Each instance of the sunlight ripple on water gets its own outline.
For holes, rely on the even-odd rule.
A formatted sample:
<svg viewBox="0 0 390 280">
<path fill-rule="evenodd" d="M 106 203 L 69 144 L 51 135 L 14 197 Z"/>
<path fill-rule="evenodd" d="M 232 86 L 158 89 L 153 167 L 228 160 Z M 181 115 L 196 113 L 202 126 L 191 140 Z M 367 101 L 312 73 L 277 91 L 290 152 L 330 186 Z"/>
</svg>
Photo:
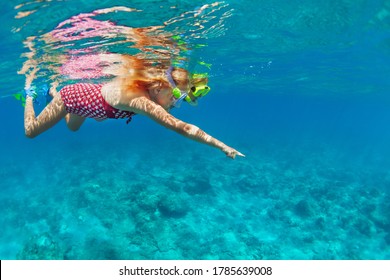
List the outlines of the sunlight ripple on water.
<svg viewBox="0 0 390 280">
<path fill-rule="evenodd" d="M 51 5 L 55 6 L 58 3 L 38 2 L 26 3 L 15 7 L 18 12 L 15 18 L 20 21 L 18 26 L 13 27 L 13 32 L 25 34 L 32 33 L 36 35 L 26 36 L 23 41 L 26 52 L 22 55 L 27 58 L 19 74 L 32 75 L 37 78 L 36 83 L 55 81 L 62 83 L 70 83 L 76 80 L 102 80 L 116 76 L 112 70 L 119 61 L 113 62 L 109 59 L 101 59 L 101 55 L 118 54 L 130 55 L 149 60 L 151 64 L 167 64 L 172 63 L 188 69 L 202 62 L 200 58 L 195 56 L 193 50 L 200 49 L 206 46 L 208 39 L 222 36 L 226 30 L 223 22 L 233 14 L 227 3 L 217 2 L 198 7 L 194 10 L 183 12 L 174 7 L 159 7 L 163 9 L 176 10 L 176 15 L 168 19 L 164 18 L 164 13 L 159 14 L 160 19 L 156 20 L 155 13 L 130 7 L 120 6 L 98 9 L 93 11 L 75 14 L 61 21 L 50 31 L 40 29 L 33 32 L 32 24 L 39 13 L 47 11 Z M 143 26 L 137 23 L 137 27 L 132 26 L 133 18 L 141 16 L 145 18 L 152 18 L 152 24 L 145 21 Z M 35 24 L 36 29 L 41 28 L 39 24 Z"/>
</svg>

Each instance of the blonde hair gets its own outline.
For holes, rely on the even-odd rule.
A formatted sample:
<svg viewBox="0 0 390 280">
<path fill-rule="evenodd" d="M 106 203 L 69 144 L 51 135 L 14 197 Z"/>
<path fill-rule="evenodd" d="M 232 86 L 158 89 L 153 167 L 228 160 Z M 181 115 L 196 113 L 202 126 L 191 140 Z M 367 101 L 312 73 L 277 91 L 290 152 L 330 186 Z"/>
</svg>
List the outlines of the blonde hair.
<svg viewBox="0 0 390 280">
<path fill-rule="evenodd" d="M 170 82 L 167 76 L 167 72 L 169 68 L 165 67 L 160 67 L 153 66 L 149 67 L 146 67 L 139 72 L 139 77 L 135 78 L 134 82 L 139 83 L 138 84 L 150 89 L 155 89 L 161 87 L 173 87 Z M 190 81 L 190 75 L 188 71 L 182 68 L 174 68 L 171 73 L 175 86 L 184 88 L 188 86 Z"/>
<path fill-rule="evenodd" d="M 178 87 L 179 86 L 185 87 L 185 86 L 190 84 L 194 85 L 203 84 L 207 84 L 208 80 L 207 76 L 192 75 L 186 70 L 182 68 L 175 68 L 172 72 L 172 77 Z"/>
<path fill-rule="evenodd" d="M 193 77 L 191 78 L 191 82 L 193 85 L 204 84 L 202 85 L 207 85 L 208 81 L 208 77 L 206 76 L 201 76 L 203 77 L 195 76 L 197 77 Z"/>
<path fill-rule="evenodd" d="M 184 87 L 188 85 L 190 80 L 189 77 L 189 72 L 186 70 L 182 68 L 174 68 L 172 71 L 172 77 L 177 86 Z"/>
<path fill-rule="evenodd" d="M 156 65 L 147 60 L 133 57 L 132 56 L 131 63 L 127 64 L 126 66 L 134 70 L 129 78 L 129 83 L 126 85 L 129 89 L 134 87 L 138 88 L 149 89 L 156 89 L 164 87 L 174 87 L 170 83 L 167 76 L 167 72 L 170 67 L 168 63 L 164 63 Z M 172 69 L 171 75 L 176 86 L 184 88 L 190 85 L 190 83 L 194 85 L 201 84 L 207 84 L 207 77 L 192 77 L 188 71 L 182 68 L 176 67 Z"/>
</svg>

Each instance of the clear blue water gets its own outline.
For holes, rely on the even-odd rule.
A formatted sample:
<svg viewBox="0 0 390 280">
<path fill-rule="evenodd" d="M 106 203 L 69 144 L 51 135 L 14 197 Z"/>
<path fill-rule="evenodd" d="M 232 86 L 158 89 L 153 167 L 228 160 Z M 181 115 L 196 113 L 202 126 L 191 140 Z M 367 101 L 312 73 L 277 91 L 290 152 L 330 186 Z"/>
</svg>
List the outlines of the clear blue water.
<svg viewBox="0 0 390 280">
<path fill-rule="evenodd" d="M 7 1 L 1 7 L 0 82 L 0 113 L 1 118 L 0 155 L 0 259 L 390 259 L 390 252 L 390 71 L 390 1 L 339 0 L 335 1 L 248 1 L 228 0 L 208 17 L 200 15 L 207 32 L 192 30 L 195 13 L 202 5 L 213 1 L 160 1 L 68 1 L 35 2 Z M 25 77 L 17 74 L 25 61 L 23 42 L 29 36 L 41 36 L 51 31 L 61 22 L 73 16 L 112 6 L 135 8 L 140 12 L 106 15 L 118 24 L 131 27 L 158 25 L 171 19 L 182 19 L 169 25 L 170 31 L 186 34 L 194 44 L 208 44 L 191 54 L 193 59 L 211 63 L 210 78 L 211 93 L 195 108 L 183 105 L 174 115 L 201 128 L 244 153 L 246 157 L 232 161 L 215 149 L 190 141 L 140 116 L 135 117 L 130 126 L 118 120 L 99 123 L 89 119 L 77 133 L 69 132 L 63 122 L 33 140 L 24 137 L 23 108 L 16 99 L 4 96 L 22 91 Z M 37 43 L 38 57 L 43 58 L 48 49 Z M 114 45 L 117 52 L 126 51 L 124 47 Z M 19 12 L 36 11 L 28 16 Z"/>
</svg>

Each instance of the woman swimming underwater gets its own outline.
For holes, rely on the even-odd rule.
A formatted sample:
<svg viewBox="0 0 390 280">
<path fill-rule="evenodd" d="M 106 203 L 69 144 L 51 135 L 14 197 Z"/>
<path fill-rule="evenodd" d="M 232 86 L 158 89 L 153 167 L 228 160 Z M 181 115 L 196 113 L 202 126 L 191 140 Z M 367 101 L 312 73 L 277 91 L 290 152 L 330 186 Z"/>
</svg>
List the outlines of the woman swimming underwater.
<svg viewBox="0 0 390 280">
<path fill-rule="evenodd" d="M 194 125 L 184 122 L 170 114 L 169 110 L 182 102 L 196 103 L 197 99 L 207 94 L 211 89 L 207 86 L 208 78 L 203 75 L 190 75 L 185 69 L 171 67 L 156 67 L 144 64 L 142 60 L 131 56 L 109 54 L 109 60 L 122 61 L 123 67 L 116 70 L 118 72 L 127 72 L 127 75 L 119 75 L 111 81 L 99 84 L 87 83 L 77 83 L 65 86 L 57 93 L 55 85 L 49 90 L 53 98 L 36 118 L 33 104 L 34 92 L 31 88 L 31 81 L 26 83 L 25 91 L 26 97 L 24 119 L 25 135 L 31 139 L 52 127 L 64 118 L 70 130 L 77 131 L 87 117 L 100 121 L 110 118 L 116 119 L 125 118 L 131 119 L 134 114 L 145 115 L 163 126 L 189 138 L 219 149 L 231 158 L 244 155 L 203 131 Z"/>
<path fill-rule="evenodd" d="M 24 117 L 25 134 L 28 138 L 33 138 L 57 124 L 64 117 L 68 127 L 73 131 L 77 131 L 87 117 L 100 121 L 110 118 L 114 119 L 127 118 L 129 122 L 131 117 L 136 114 L 145 115 L 163 126 L 189 138 L 219 149 L 231 158 L 244 155 L 209 135 L 196 126 L 184 122 L 169 113 L 170 109 L 179 106 L 181 102 L 196 104 L 198 99 L 206 95 L 210 90 L 207 84 L 208 80 L 207 75 L 197 74 L 191 74 L 182 67 L 171 67 L 172 55 L 178 55 L 178 44 L 182 49 L 184 45 L 174 41 L 172 35 L 164 36 L 159 26 L 152 26 L 141 28 L 133 28 L 117 25 L 109 21 L 99 21 L 94 16 L 120 11 L 129 11 L 128 7 L 116 7 L 108 9 L 97 10 L 91 13 L 77 15 L 59 24 L 54 30 L 39 37 L 41 44 L 46 47 L 43 65 L 61 65 L 56 70 L 57 75 L 51 81 L 73 80 L 78 81 L 71 84 L 67 84 L 57 92 L 58 83 L 54 82 L 49 92 L 53 98 L 36 118 L 33 103 L 36 94 L 33 89 L 32 84 L 41 63 L 35 59 L 34 37 L 27 38 L 24 43 L 29 50 L 28 59 L 18 73 L 26 75 L 25 90 L 26 99 Z M 132 47 L 141 51 L 135 55 L 106 52 L 98 53 L 92 43 L 98 38 L 106 39 L 119 37 L 126 39 L 122 42 L 133 43 Z M 74 49 L 76 41 L 90 39 L 87 49 Z M 59 56 L 57 50 L 59 45 L 65 48 L 69 46 L 74 46 Z M 153 51 L 156 59 L 152 60 L 144 54 Z M 82 81 L 104 78 L 104 82 L 84 82 Z M 52 57 L 49 48 L 53 46 Z"/>
</svg>

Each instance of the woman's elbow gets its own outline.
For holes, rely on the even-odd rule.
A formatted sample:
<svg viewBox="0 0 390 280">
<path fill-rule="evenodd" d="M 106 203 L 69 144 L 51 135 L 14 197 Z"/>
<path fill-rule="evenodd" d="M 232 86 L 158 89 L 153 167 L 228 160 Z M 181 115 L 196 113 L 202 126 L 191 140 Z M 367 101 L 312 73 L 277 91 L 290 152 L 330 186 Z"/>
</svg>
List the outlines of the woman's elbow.
<svg viewBox="0 0 390 280">
<path fill-rule="evenodd" d="M 189 124 L 185 124 L 182 129 L 183 133 L 183 134 L 187 135 L 191 137 L 193 137 L 197 135 L 199 131 L 199 128 L 197 126 Z"/>
<path fill-rule="evenodd" d="M 31 129 L 26 128 L 25 131 L 25 135 L 26 137 L 31 139 L 35 138 L 38 134 L 37 133 L 33 133 L 35 132 Z"/>
</svg>

